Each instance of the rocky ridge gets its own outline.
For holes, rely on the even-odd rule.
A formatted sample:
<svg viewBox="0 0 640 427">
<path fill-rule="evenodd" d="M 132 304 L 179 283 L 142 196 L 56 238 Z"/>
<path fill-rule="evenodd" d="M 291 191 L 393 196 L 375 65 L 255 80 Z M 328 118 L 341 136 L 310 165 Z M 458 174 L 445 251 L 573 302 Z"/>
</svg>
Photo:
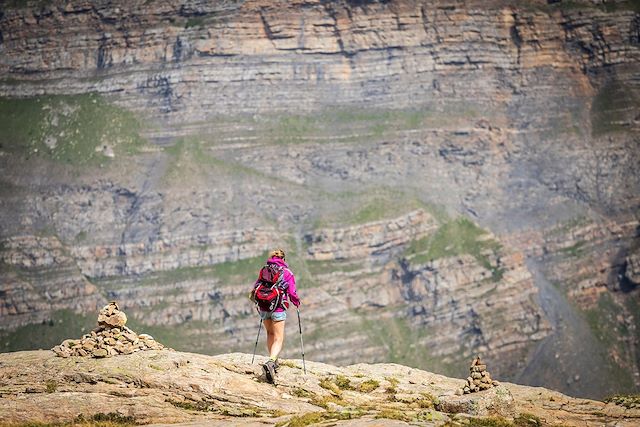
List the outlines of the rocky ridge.
<svg viewBox="0 0 640 427">
<path fill-rule="evenodd" d="M 491 389 L 458 397 L 454 393 L 465 381 L 395 364 L 362 364 L 340 367 L 306 361 L 307 374 L 303 374 L 300 360 L 282 360 L 276 387 L 266 382 L 259 364 L 267 360 L 259 355 L 254 366 L 248 353 L 211 356 L 162 350 L 153 350 L 105 359 L 74 357 L 67 359 L 57 357 L 50 350 L 0 354 L 1 394 L 0 416 L 4 422 L 60 422 L 111 418 L 134 423 L 154 424 L 227 425 L 234 423 L 245 425 L 286 425 L 304 421 L 314 423 L 329 421 L 334 425 L 355 426 L 377 425 L 386 426 L 421 425 L 429 426 L 452 425 L 473 425 L 475 420 L 488 417 L 506 423 L 513 422 L 523 425 L 599 426 L 604 423 L 625 426 L 636 425 L 640 414 L 637 408 L 570 397 L 550 390 L 505 383 Z"/>
</svg>

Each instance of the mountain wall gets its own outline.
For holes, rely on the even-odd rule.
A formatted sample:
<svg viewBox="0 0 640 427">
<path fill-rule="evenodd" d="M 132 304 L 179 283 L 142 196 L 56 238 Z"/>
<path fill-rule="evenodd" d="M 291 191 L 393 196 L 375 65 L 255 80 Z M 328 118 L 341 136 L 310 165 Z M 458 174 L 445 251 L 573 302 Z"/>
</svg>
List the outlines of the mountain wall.
<svg viewBox="0 0 640 427">
<path fill-rule="evenodd" d="M 252 349 L 257 321 L 245 296 L 269 248 L 283 245 L 299 283 L 308 348 L 316 360 L 344 364 L 360 361 L 394 361 L 462 376 L 460 361 L 482 352 L 500 377 L 553 388 L 576 395 L 597 397 L 640 387 L 638 292 L 640 156 L 638 141 L 640 94 L 640 19 L 636 2 L 534 1 L 525 5 L 507 1 L 287 1 L 168 1 L 26 1 L 0 7 L 0 239 L 0 340 L 6 350 L 37 348 L 41 341 L 24 339 L 43 335 L 55 338 L 61 327 L 88 328 L 84 314 L 114 298 L 140 326 L 175 348 L 210 353 Z"/>
</svg>

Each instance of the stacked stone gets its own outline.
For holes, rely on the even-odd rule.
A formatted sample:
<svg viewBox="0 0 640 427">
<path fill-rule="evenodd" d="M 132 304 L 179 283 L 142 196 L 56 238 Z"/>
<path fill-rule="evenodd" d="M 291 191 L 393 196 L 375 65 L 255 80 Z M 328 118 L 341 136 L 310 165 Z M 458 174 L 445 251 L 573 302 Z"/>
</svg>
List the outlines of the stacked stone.
<svg viewBox="0 0 640 427">
<path fill-rule="evenodd" d="M 160 350 L 165 348 L 162 344 L 154 340 L 149 334 L 137 334 L 125 326 L 127 319 L 125 313 L 120 310 L 115 302 L 111 302 L 101 310 L 98 317 L 98 327 L 79 339 L 68 339 L 51 349 L 60 357 L 78 356 L 99 358 L 110 357 L 121 354 L 129 354 L 144 350 Z"/>
<path fill-rule="evenodd" d="M 470 374 L 464 387 L 458 391 L 458 394 L 467 394 L 489 389 L 500 384 L 496 381 L 491 379 L 489 372 L 488 373 L 486 364 L 482 363 L 479 355 L 472 362 L 470 368 Z"/>
</svg>

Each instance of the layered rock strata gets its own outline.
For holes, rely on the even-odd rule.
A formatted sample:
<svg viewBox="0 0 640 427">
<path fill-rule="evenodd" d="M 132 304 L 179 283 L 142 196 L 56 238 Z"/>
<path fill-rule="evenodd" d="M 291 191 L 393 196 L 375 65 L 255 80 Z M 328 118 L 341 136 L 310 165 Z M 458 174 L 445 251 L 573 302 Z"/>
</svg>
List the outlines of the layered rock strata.
<svg viewBox="0 0 640 427">
<path fill-rule="evenodd" d="M 50 318 L 51 312 L 70 308 L 82 312 L 95 312 L 104 301 L 99 289 L 84 276 L 65 245 L 56 236 L 16 236 L 3 240 L 0 249 L 0 268 L 2 272 L 2 279 L 0 283 L 0 317 L 4 328 L 13 328 L 26 324 L 42 322 Z"/>
<path fill-rule="evenodd" d="M 315 259 L 336 262 L 304 278 L 323 289 L 307 315 L 345 332 L 328 338 L 319 330 L 315 350 L 345 364 L 352 361 L 354 344 L 363 347 L 363 354 L 379 361 L 397 348 L 353 330 L 379 316 L 391 328 L 405 330 L 397 319 L 406 319 L 411 331 L 428 331 L 416 341 L 435 352 L 438 360 L 453 361 L 462 342 L 467 357 L 486 347 L 497 351 L 505 365 L 490 361 L 500 375 L 562 358 L 570 365 L 574 358 L 549 349 L 524 356 L 538 342 L 548 343 L 550 315 L 519 252 L 532 256 L 543 265 L 541 277 L 566 286 L 569 308 L 559 318 L 580 318 L 569 302 L 587 311 L 614 300 L 610 313 L 625 309 L 613 322 L 622 345 L 606 350 L 616 365 L 637 374 L 636 320 L 639 187 L 638 116 L 638 14 L 625 2 L 511 2 L 507 1 L 295 2 L 172 2 L 85 1 L 30 3 L 0 9 L 0 96 L 27 98 L 98 92 L 117 105 L 141 114 L 150 125 L 140 131 L 150 143 L 138 152 L 112 153 L 109 140 L 99 164 L 85 172 L 50 159 L 64 148 L 59 130 L 29 134 L 25 150 L 3 133 L 0 143 L 1 205 L 0 325 L 4 331 L 43 320 L 63 307 L 90 313 L 109 299 L 132 295 L 125 307 L 132 318 L 159 325 L 185 324 L 201 333 L 212 328 L 189 321 L 213 322 L 220 345 L 242 348 L 253 341 L 251 308 L 241 305 L 245 277 L 209 276 L 199 268 L 226 267 L 260 255 L 278 240 L 296 248 L 301 275 Z M 427 261 L 401 259 L 414 237 L 427 237 L 433 226 L 418 215 L 351 227 L 315 227 L 332 211 L 356 212 L 362 199 L 379 195 L 383 188 L 394 194 L 407 192 L 423 202 L 468 216 L 494 232 L 506 248 L 500 263 L 460 253 Z M 607 226 L 567 232 L 552 233 L 557 224 L 583 216 L 602 219 Z M 588 393 L 554 374 L 554 386 L 578 393 Z M 360 240 L 356 233 L 383 231 L 374 246 Z M 581 371 L 580 384 L 614 376 Z M 195 142 L 187 157 L 177 136 Z M 388 334 L 411 342 L 412 334 Z M 553 324 L 555 335 L 567 325 Z"/>
<path fill-rule="evenodd" d="M 437 222 L 425 211 L 420 209 L 391 220 L 380 221 L 349 227 L 343 227 L 318 230 L 305 236 L 308 257 L 312 260 L 319 261 L 358 259 L 362 260 L 373 259 L 378 256 L 395 252 L 407 245 L 411 240 L 423 238 L 437 229 Z"/>
</svg>

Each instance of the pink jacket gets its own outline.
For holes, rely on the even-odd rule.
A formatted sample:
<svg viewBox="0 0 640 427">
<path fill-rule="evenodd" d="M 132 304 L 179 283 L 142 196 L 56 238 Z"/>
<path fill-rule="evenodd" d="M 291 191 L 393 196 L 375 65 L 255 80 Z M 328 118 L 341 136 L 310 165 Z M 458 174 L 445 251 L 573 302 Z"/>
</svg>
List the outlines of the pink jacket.
<svg viewBox="0 0 640 427">
<path fill-rule="evenodd" d="M 289 268 L 287 263 L 280 258 L 274 257 L 267 260 L 267 263 L 271 263 L 276 264 L 283 267 L 283 279 L 288 285 L 287 291 L 285 293 L 284 297 L 284 301 L 290 300 L 292 304 L 298 307 L 300 303 L 299 297 L 297 294 L 295 278 L 292 272 Z M 280 312 L 285 311 L 283 307 L 279 307 L 273 312 Z M 257 280 L 253 287 L 257 286 L 259 281 Z"/>
</svg>

